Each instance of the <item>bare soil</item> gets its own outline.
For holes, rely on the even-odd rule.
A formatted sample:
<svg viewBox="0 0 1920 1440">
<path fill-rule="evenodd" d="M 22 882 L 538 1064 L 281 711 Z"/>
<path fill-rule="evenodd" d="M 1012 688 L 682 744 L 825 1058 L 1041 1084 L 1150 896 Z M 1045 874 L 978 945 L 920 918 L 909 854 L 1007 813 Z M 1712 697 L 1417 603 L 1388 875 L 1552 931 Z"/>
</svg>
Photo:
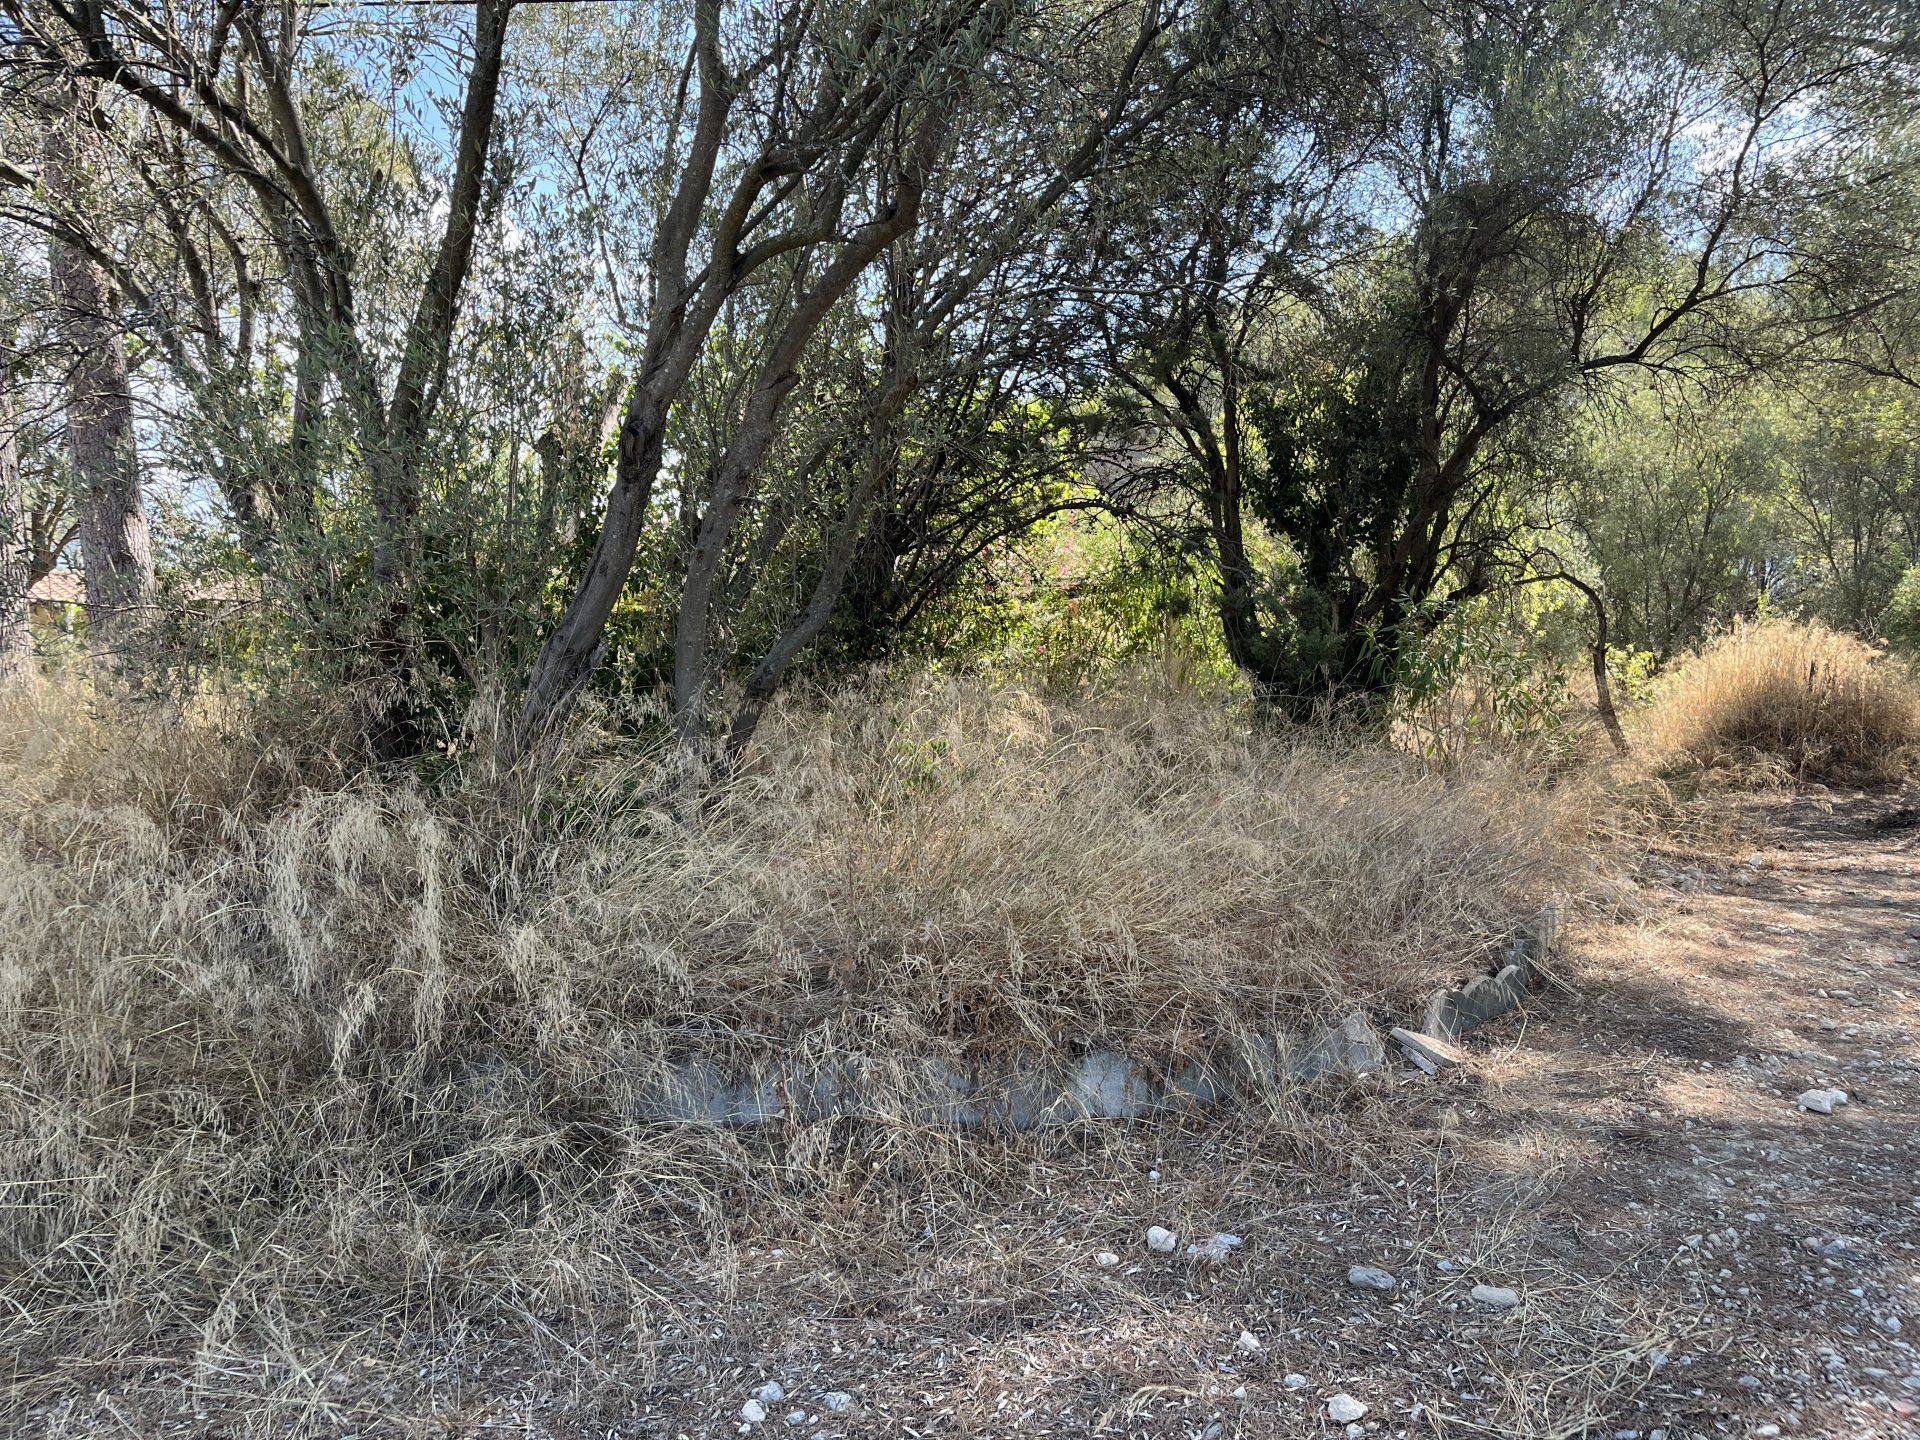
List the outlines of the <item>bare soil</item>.
<svg viewBox="0 0 1920 1440">
<path fill-rule="evenodd" d="M 655 1300 L 617 1327 L 543 1314 L 513 1337 L 420 1321 L 343 1333 L 339 1346 L 299 1354 L 236 1341 L 224 1352 L 71 1362 L 19 1417 L 21 1435 L 700 1437 L 740 1434 L 742 1406 L 769 1380 L 786 1392 L 748 1432 L 764 1436 L 1335 1436 L 1326 1401 L 1343 1392 L 1369 1406 L 1360 1433 L 1384 1436 L 1920 1436 L 1920 791 L 1731 799 L 1726 853 L 1650 854 L 1610 915 L 1571 926 L 1552 981 L 1526 1010 L 1472 1037 L 1468 1067 L 1431 1079 L 1406 1068 L 1343 1088 L 1318 1088 L 1276 1115 L 1199 1117 L 1167 1126 L 1094 1125 L 1019 1141 L 927 1136 L 919 1144 L 977 1146 L 968 1163 L 944 1166 L 828 1128 L 768 1141 L 766 1165 L 801 1186 L 834 1173 L 793 1235 L 717 1206 L 710 1236 L 660 1236 Z M 1245 1241 L 1223 1266 L 1149 1252 L 1142 1234 L 1157 1223 L 1192 1241 L 1227 1230 Z M 1795 1097 L 1816 1085 L 1850 1094 L 1831 1117 L 1801 1112 Z M 1492 1312 L 1468 1298 L 1479 1282 L 1518 1290 L 1518 1308 Z M 1389 1293 L 1353 1288 L 1350 1265 L 1382 1266 L 1398 1279 Z"/>
</svg>

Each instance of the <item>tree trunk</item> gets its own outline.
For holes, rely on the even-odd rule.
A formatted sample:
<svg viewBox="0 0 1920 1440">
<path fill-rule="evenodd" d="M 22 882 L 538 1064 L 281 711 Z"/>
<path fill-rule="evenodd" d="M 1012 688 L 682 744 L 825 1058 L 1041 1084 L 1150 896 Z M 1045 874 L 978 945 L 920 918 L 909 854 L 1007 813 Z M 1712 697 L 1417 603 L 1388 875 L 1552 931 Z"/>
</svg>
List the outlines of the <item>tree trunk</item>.
<svg viewBox="0 0 1920 1440">
<path fill-rule="evenodd" d="M 1616 753 L 1624 757 L 1630 753 L 1630 747 L 1618 717 L 1612 696 L 1607 661 L 1609 646 L 1609 620 L 1604 602 L 1597 589 L 1570 575 L 1563 577 L 1587 598 L 1595 618 L 1595 635 L 1590 651 L 1590 660 L 1596 692 L 1596 708 L 1602 725 Z"/>
<path fill-rule="evenodd" d="M 137 459 L 120 295 L 102 266 L 80 249 L 56 239 L 49 243 L 49 276 L 60 332 L 67 348 L 67 430 L 86 590 L 89 642 L 95 653 L 125 657 L 138 648 L 137 637 L 154 604 L 154 579 L 148 523 Z M 85 214 L 97 210 L 80 191 L 101 169 L 99 134 L 90 126 L 91 88 L 70 92 L 67 110 L 50 112 L 45 145 L 45 183 L 68 212 Z"/>
<path fill-rule="evenodd" d="M 735 766 L 752 738 L 766 708 L 794 659 L 821 634 L 834 614 L 864 536 L 875 496 L 899 459 L 895 425 L 918 379 L 911 365 L 896 362 L 891 381 L 872 420 L 865 462 L 829 543 L 813 593 L 799 616 L 792 622 L 750 674 L 729 729 L 724 758 L 727 769 Z"/>
<path fill-rule="evenodd" d="M 9 354 L 0 353 L 0 687 L 8 686 L 33 673 L 30 620 L 30 560 L 26 498 L 20 469 L 17 436 L 18 421 L 13 400 Z"/>
</svg>

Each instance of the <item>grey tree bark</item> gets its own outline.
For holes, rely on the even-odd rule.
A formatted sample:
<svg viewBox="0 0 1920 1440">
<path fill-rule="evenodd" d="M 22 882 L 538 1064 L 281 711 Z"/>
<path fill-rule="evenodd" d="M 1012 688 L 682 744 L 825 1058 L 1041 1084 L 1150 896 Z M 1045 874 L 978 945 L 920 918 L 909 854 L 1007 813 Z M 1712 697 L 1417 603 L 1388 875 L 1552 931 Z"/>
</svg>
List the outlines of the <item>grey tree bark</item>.
<svg viewBox="0 0 1920 1440">
<path fill-rule="evenodd" d="M 153 611 L 154 579 L 149 528 L 136 450 L 121 298 L 110 276 L 92 256 L 56 237 L 49 242 L 49 277 L 59 331 L 67 349 L 66 426 L 86 591 L 89 643 L 96 654 L 129 659 L 138 647 L 138 633 Z M 83 82 L 66 91 L 64 107 L 49 110 L 43 181 L 64 209 L 85 211 L 84 191 L 102 170 L 101 140 L 91 121 L 93 86 Z"/>
<path fill-rule="evenodd" d="M 713 678 L 713 658 L 709 651 L 713 602 L 726 544 L 750 493 L 754 474 L 774 437 L 780 412 L 799 375 L 801 356 L 829 311 L 887 246 L 911 230 L 918 213 L 925 162 L 924 152 L 901 174 L 896 191 L 873 218 L 857 228 L 799 301 L 767 356 L 739 424 L 723 455 L 686 570 L 675 628 L 674 727 L 683 748 L 696 749 L 703 738 Z M 865 509 L 862 503 L 853 519 L 857 526 Z M 923 137 L 921 151 L 931 149 Z"/>
<path fill-rule="evenodd" d="M 29 591 L 31 561 L 27 507 L 19 460 L 17 411 L 13 396 L 10 356 L 0 347 L 0 688 L 14 683 L 32 673 Z"/>
</svg>

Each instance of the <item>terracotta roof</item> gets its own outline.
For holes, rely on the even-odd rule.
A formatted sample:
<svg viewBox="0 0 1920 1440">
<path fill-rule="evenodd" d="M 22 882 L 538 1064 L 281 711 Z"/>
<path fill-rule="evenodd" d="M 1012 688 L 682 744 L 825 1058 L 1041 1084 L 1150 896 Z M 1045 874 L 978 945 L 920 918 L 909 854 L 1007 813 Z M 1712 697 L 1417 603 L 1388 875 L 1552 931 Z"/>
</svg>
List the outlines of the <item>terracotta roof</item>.
<svg viewBox="0 0 1920 1440">
<path fill-rule="evenodd" d="M 86 605 L 86 596 L 83 578 L 78 572 L 70 569 L 56 569 L 34 583 L 29 590 L 29 601 L 36 604 Z M 200 582 L 188 588 L 184 599 L 190 604 L 233 604 L 254 599 L 254 589 L 244 581 L 217 578 Z"/>
<path fill-rule="evenodd" d="M 30 603 L 80 605 L 85 603 L 84 583 L 78 573 L 71 570 L 60 569 L 52 571 L 32 584 L 29 590 Z"/>
</svg>

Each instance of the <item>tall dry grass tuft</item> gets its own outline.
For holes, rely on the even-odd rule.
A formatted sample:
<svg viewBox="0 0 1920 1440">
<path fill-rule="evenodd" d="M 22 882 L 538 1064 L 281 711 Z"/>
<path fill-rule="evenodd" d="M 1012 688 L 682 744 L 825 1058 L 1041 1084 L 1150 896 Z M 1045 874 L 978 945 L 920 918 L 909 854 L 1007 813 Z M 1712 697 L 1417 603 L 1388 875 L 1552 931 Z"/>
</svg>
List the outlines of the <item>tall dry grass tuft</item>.
<svg viewBox="0 0 1920 1440">
<path fill-rule="evenodd" d="M 414 1325 L 606 1314 L 616 1334 L 657 1300 L 651 1269 L 684 1244 L 874 1174 L 847 1150 L 868 1145 L 887 1162 L 965 1166 L 966 1148 L 849 1124 L 783 1139 L 639 1122 L 638 1098 L 668 1060 L 700 1056 L 743 1067 L 783 1049 L 833 1049 L 884 1077 L 903 1054 L 1062 1053 L 1096 1041 L 1164 1055 L 1176 1036 L 1287 1024 L 1351 997 L 1398 1006 L 1520 919 L 1562 880 L 1569 854 L 1566 807 L 1508 769 L 1458 767 L 1443 781 L 1392 754 L 1252 735 L 1242 716 L 1179 696 L 1052 698 L 932 681 L 888 696 L 781 709 L 752 770 L 708 816 L 682 823 L 649 805 L 655 757 L 603 752 L 524 821 L 470 788 L 431 794 L 299 764 L 262 734 L 197 717 L 101 718 L 60 690 L 14 698 L 0 721 L 0 1236 L 0 1311 L 25 1375 L 35 1354 L 194 1343 L 212 1368 L 270 1336 L 290 1348 L 356 1315 Z"/>
<path fill-rule="evenodd" d="M 1920 688 L 1909 669 L 1859 640 L 1813 622 L 1768 619 L 1740 624 L 1682 662 L 1658 691 L 1647 721 L 1655 755 L 1669 769 L 1697 770 L 1742 778 L 1870 780 L 1890 779 L 1910 768 L 1920 736 Z"/>
</svg>

